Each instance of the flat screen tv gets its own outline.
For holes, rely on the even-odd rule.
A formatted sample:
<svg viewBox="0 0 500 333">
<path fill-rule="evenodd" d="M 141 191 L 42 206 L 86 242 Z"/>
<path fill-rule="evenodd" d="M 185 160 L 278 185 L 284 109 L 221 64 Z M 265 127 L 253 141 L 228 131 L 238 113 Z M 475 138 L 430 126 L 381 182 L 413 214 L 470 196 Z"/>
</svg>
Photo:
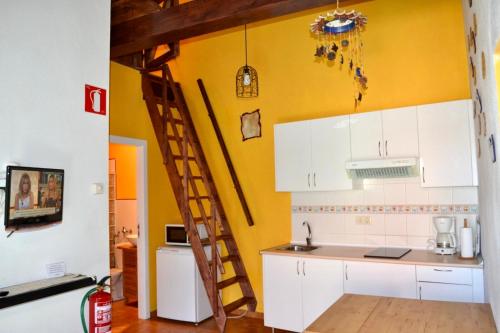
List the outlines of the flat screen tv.
<svg viewBox="0 0 500 333">
<path fill-rule="evenodd" d="M 41 225 L 62 222 L 63 203 L 64 170 L 15 166 L 8 166 L 6 173 L 5 202 L 5 214 L 4 223 L 6 229 L 16 229 L 22 227 Z"/>
</svg>

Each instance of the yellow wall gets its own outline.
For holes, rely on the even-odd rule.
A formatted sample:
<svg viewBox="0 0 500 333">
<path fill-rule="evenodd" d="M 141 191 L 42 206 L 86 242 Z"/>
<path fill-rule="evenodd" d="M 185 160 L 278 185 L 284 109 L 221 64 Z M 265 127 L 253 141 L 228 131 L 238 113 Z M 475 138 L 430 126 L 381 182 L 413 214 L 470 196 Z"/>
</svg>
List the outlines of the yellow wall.
<svg viewBox="0 0 500 333">
<path fill-rule="evenodd" d="M 131 199 L 136 199 L 136 190 L 137 168 L 137 148 L 134 146 L 118 144 L 109 144 L 109 158 L 115 160 L 116 176 L 116 184 L 117 198 L 118 200 Z"/>
<path fill-rule="evenodd" d="M 181 83 L 194 121 L 247 269 L 259 303 L 258 310 L 262 312 L 262 274 L 259 250 L 290 241 L 291 235 L 290 221 L 291 217 L 290 194 L 274 192 L 273 124 L 282 122 L 351 113 L 353 109 L 352 96 L 352 84 L 346 73 L 317 62 L 313 56 L 316 44 L 308 31 L 309 24 L 320 14 L 333 6 L 250 25 L 248 29 L 249 62 L 259 73 L 260 93 L 258 98 L 242 99 L 235 98 L 235 75 L 238 68 L 244 64 L 243 28 L 232 29 L 181 42 L 181 56 L 171 63 L 175 78 Z M 364 37 L 365 68 L 367 73 L 369 89 L 360 111 L 365 111 L 465 98 L 469 98 L 466 51 L 460 0 L 425 0 L 417 2 L 386 0 L 378 0 L 360 4 L 355 7 L 368 16 L 369 22 Z M 114 64 L 111 69 L 111 133 L 121 135 L 132 132 L 132 136 L 154 138 L 141 96 L 137 73 Z M 197 78 L 203 78 L 256 225 L 248 228 L 236 195 L 196 83 Z M 161 179 L 161 184 L 150 190 L 151 201 L 160 196 L 165 199 L 160 207 L 158 202 L 150 201 L 150 211 L 167 217 L 161 208 L 166 207 L 177 214 L 171 191 L 163 188 L 168 182 L 159 157 L 158 149 L 154 143 L 150 149 L 150 177 Z M 257 109 L 261 109 L 263 137 L 242 142 L 240 130 L 240 114 Z M 161 233 L 161 223 L 151 218 L 151 234 Z M 239 296 L 230 290 L 226 301 Z M 139 126 L 142 130 L 132 130 L 132 126 Z"/>
</svg>

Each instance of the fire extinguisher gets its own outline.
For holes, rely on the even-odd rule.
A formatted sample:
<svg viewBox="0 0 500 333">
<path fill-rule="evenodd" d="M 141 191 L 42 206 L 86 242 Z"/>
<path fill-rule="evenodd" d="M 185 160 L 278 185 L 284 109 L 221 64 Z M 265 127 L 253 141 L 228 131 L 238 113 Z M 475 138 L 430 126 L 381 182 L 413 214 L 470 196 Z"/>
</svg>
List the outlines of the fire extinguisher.
<svg viewBox="0 0 500 333">
<path fill-rule="evenodd" d="M 106 276 L 97 283 L 97 286 L 88 291 L 84 296 L 81 303 L 80 312 L 83 329 L 85 333 L 111 333 L 111 313 L 112 299 L 110 293 L 103 290 L 107 287 L 104 282 L 111 277 L 110 276 Z M 85 304 L 88 299 L 89 303 L 89 330 L 87 330 L 84 312 Z"/>
</svg>

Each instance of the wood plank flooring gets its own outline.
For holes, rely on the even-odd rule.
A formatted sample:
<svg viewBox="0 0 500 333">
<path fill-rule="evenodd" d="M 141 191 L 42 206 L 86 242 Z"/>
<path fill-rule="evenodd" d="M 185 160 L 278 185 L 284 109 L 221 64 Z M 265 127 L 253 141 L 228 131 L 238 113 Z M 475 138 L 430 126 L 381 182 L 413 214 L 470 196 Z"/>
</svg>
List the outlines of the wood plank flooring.
<svg viewBox="0 0 500 333">
<path fill-rule="evenodd" d="M 113 302 L 112 317 L 112 332 L 115 333 L 197 333 L 218 333 L 217 325 L 213 319 L 208 319 L 204 321 L 197 326 L 193 324 L 157 318 L 153 318 L 149 320 L 142 320 L 138 319 L 137 308 L 131 306 L 127 306 L 123 301 Z M 232 319 L 228 320 L 226 328 L 226 333 L 264 333 L 273 332 L 270 328 L 264 327 L 262 319 L 245 317 L 241 319 Z M 282 333 L 287 332 L 282 330 L 275 330 L 275 333 Z"/>
</svg>

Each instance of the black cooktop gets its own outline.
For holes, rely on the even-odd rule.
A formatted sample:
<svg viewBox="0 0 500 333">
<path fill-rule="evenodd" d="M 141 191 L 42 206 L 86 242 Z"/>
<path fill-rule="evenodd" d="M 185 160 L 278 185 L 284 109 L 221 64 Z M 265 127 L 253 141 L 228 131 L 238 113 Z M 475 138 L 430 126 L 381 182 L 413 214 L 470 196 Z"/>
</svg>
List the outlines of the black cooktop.
<svg viewBox="0 0 500 333">
<path fill-rule="evenodd" d="M 399 259 L 411 251 L 411 249 L 405 248 L 389 248 L 381 247 L 383 248 L 378 248 L 364 255 L 364 257 L 383 258 L 395 259 Z"/>
</svg>

